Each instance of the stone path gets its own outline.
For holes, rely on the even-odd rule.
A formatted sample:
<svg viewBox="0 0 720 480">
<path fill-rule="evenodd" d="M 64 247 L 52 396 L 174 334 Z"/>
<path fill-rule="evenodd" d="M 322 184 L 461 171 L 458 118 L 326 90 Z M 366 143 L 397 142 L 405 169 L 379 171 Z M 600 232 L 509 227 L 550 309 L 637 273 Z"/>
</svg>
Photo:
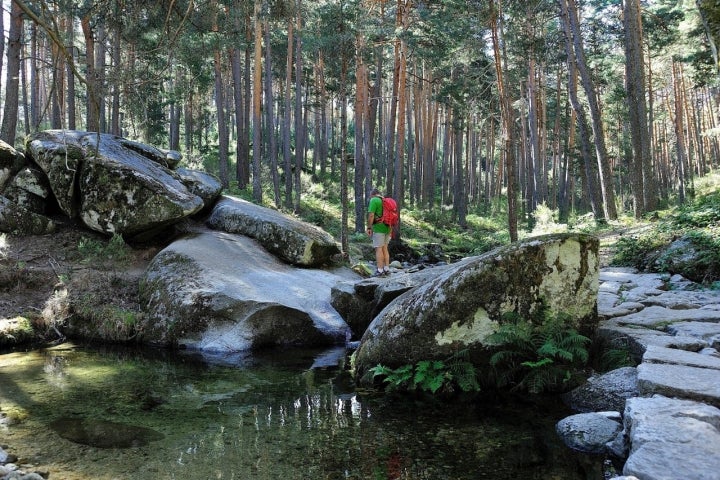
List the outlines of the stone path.
<svg viewBox="0 0 720 480">
<path fill-rule="evenodd" d="M 601 319 L 599 334 L 615 345 L 628 347 L 640 362 L 637 368 L 637 389 L 639 396 L 627 400 L 623 417 L 623 440 L 630 453 L 623 470 L 626 479 L 655 480 L 667 479 L 706 480 L 720 480 L 720 337 L 720 291 L 705 290 L 680 276 L 656 274 L 641 274 L 631 268 L 608 268 L 601 271 L 598 301 L 598 313 Z"/>
</svg>

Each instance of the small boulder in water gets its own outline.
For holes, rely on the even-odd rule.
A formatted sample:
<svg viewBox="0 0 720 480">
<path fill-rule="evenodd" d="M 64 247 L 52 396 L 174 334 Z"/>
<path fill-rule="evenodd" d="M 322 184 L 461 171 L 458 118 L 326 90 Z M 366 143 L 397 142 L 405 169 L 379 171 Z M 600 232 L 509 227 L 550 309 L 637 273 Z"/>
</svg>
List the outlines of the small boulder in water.
<svg viewBox="0 0 720 480">
<path fill-rule="evenodd" d="M 144 446 L 150 442 L 162 439 L 165 435 L 148 428 L 101 420 L 74 418 L 65 417 L 51 422 L 50 427 L 63 438 L 81 444 L 101 448 L 124 448 Z"/>
</svg>

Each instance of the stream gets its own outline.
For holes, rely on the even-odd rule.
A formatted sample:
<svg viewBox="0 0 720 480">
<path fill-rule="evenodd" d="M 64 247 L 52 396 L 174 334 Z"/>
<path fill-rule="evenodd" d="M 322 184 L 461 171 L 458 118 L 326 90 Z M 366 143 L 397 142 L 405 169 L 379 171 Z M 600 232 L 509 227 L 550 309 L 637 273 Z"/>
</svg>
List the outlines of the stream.
<svg viewBox="0 0 720 480">
<path fill-rule="evenodd" d="M 49 473 L 51 480 L 170 479 L 359 479 L 467 480 L 474 479 L 602 479 L 602 460 L 581 456 L 567 449 L 554 432 L 555 422 L 571 413 L 557 400 L 541 402 L 496 401 L 444 403 L 356 390 L 347 370 L 348 359 L 346 349 L 277 351 L 215 358 L 191 353 L 149 349 L 85 346 L 67 343 L 52 348 L 0 354 L 0 446 L 18 457 L 21 470 Z"/>
</svg>

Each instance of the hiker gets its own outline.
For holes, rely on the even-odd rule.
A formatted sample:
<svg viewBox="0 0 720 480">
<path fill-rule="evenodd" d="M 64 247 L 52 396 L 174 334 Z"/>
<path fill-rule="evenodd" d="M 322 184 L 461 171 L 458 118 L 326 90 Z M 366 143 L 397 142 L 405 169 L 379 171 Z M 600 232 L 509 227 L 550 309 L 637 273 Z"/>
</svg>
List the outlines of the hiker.
<svg viewBox="0 0 720 480">
<path fill-rule="evenodd" d="M 376 258 L 376 270 L 373 276 L 386 276 L 390 274 L 390 270 L 389 266 L 390 260 L 388 245 L 391 238 L 391 227 L 386 224 L 379 221 L 383 213 L 382 200 L 382 196 L 379 190 L 375 188 L 370 193 L 371 197 L 368 208 L 368 221 L 367 234 L 371 236 Z"/>
</svg>

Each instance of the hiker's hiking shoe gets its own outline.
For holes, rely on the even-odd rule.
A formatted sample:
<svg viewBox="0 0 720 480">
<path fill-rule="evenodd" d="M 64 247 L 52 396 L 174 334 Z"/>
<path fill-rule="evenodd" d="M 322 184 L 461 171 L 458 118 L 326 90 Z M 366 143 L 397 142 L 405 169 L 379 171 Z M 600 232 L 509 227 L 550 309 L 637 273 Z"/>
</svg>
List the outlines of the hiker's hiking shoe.
<svg viewBox="0 0 720 480">
<path fill-rule="evenodd" d="M 380 270 L 376 270 L 374 274 L 373 273 L 373 277 L 383 277 L 387 275 L 387 272 Z"/>
</svg>

